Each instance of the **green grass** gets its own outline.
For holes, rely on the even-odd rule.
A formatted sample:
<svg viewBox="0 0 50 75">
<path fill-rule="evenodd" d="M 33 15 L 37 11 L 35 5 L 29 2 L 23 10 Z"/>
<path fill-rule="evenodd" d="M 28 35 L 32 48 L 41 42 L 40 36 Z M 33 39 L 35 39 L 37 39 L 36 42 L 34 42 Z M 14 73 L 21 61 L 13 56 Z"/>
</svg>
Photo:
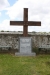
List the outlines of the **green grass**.
<svg viewBox="0 0 50 75">
<path fill-rule="evenodd" d="M 18 57 L 13 55 L 7 54 L 0 54 L 0 75 L 50 75 L 50 55 L 39 55 L 35 57 L 21 57 L 23 56 Z"/>
</svg>

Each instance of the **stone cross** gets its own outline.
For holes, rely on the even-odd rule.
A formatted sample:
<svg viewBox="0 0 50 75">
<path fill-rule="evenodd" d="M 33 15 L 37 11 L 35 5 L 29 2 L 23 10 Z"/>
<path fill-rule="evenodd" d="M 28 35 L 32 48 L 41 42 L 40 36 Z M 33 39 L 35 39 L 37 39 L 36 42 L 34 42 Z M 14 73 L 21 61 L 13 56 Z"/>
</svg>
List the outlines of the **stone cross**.
<svg viewBox="0 0 50 75">
<path fill-rule="evenodd" d="M 41 26 L 41 22 L 33 21 L 28 21 L 28 8 L 24 8 L 24 16 L 23 21 L 10 21 L 10 25 L 19 25 L 19 26 L 23 25 L 23 36 L 26 37 L 28 36 L 28 26 Z M 12 16 L 13 16 L 13 15 L 12 14 Z"/>
</svg>

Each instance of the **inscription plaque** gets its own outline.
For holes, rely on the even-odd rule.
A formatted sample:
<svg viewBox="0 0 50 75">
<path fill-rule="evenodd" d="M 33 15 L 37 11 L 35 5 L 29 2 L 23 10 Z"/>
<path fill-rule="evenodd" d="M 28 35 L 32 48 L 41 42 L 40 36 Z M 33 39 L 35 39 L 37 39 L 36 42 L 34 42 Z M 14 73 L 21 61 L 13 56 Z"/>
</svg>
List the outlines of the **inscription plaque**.
<svg viewBox="0 0 50 75">
<path fill-rule="evenodd" d="M 31 43 L 32 45 L 32 41 L 31 37 L 20 37 L 19 40 L 19 47 L 20 45 L 19 49 L 20 53 L 27 53 L 25 54 L 30 53 L 32 52 L 32 47 Z"/>
</svg>

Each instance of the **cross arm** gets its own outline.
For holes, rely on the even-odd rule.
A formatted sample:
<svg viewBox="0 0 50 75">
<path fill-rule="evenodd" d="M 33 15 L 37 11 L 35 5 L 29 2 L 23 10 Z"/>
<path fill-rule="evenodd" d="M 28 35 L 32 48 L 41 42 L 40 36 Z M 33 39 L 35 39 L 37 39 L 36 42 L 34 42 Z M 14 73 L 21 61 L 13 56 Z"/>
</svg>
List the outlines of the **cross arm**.
<svg viewBox="0 0 50 75">
<path fill-rule="evenodd" d="M 23 21 L 10 21 L 10 25 L 23 25 Z"/>
<path fill-rule="evenodd" d="M 28 25 L 31 26 L 41 26 L 41 22 L 39 21 L 40 22 L 36 21 L 28 21 Z"/>
</svg>

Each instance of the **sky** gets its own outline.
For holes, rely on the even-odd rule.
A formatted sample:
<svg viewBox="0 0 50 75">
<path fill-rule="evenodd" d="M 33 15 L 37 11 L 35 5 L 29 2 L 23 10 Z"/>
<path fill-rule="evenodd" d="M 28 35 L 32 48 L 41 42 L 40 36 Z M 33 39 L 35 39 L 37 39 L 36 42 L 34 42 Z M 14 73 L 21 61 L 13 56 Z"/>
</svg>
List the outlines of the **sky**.
<svg viewBox="0 0 50 75">
<path fill-rule="evenodd" d="M 5 31 L 23 31 L 23 26 L 10 26 L 10 20 L 13 21 L 23 21 L 23 8 L 28 8 L 28 21 L 36 21 L 34 22 L 38 21 L 41 21 L 41 26 L 30 26 L 28 27 L 28 31 L 33 32 L 31 31 L 40 32 L 50 32 L 50 0 L 0 0 L 0 31 L 4 30 Z"/>
</svg>

